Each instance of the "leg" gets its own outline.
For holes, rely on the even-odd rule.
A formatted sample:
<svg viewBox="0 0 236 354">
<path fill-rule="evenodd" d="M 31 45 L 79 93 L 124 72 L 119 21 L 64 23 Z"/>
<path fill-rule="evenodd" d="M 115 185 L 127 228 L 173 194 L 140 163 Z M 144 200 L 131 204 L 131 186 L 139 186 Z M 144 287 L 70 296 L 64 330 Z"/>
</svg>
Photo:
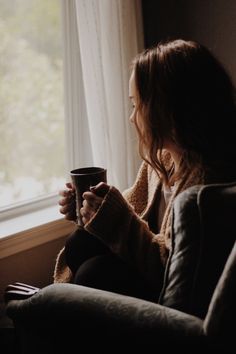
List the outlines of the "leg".
<svg viewBox="0 0 236 354">
<path fill-rule="evenodd" d="M 85 286 L 108 291 L 139 298 L 155 302 L 158 300 L 158 295 L 155 290 L 151 288 L 149 284 L 132 268 L 126 264 L 118 257 L 110 252 L 111 253 L 96 256 L 87 260 L 79 267 L 74 279 L 74 283 Z"/>
<path fill-rule="evenodd" d="M 65 255 L 67 264 L 71 270 L 74 276 L 80 266 L 87 260 L 92 257 L 103 254 L 106 254 L 110 252 L 107 246 L 104 245 L 99 239 L 80 228 L 70 235 L 67 240 L 65 246 Z"/>
</svg>

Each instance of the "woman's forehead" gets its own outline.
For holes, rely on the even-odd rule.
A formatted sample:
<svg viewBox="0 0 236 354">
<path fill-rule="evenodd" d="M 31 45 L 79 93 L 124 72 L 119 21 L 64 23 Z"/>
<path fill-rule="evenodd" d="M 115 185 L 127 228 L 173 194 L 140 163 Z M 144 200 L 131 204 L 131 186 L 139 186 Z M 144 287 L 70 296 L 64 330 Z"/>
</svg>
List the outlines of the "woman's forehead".
<svg viewBox="0 0 236 354">
<path fill-rule="evenodd" d="M 134 97 L 135 93 L 135 84 L 134 71 L 132 71 L 129 81 L 129 95 L 130 97 Z"/>
</svg>

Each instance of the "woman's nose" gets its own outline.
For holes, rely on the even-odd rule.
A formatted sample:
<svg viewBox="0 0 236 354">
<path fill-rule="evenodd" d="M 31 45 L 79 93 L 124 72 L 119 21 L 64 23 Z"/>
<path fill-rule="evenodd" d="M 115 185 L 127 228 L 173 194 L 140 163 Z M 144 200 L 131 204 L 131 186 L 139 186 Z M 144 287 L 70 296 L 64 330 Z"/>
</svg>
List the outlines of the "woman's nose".
<svg viewBox="0 0 236 354">
<path fill-rule="evenodd" d="M 133 123 L 134 123 L 134 115 L 132 114 L 129 118 L 130 122 Z"/>
</svg>

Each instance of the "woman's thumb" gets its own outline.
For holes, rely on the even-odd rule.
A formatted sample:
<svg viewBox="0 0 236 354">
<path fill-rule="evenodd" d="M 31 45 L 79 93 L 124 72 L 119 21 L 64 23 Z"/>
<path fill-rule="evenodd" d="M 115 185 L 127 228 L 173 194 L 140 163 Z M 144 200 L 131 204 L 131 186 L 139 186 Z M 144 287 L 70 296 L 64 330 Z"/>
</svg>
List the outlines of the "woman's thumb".
<svg viewBox="0 0 236 354">
<path fill-rule="evenodd" d="M 103 197 L 106 195 L 110 188 L 105 182 L 102 182 L 98 183 L 98 184 L 94 186 L 90 186 L 90 191 L 94 193 L 98 196 Z"/>
</svg>

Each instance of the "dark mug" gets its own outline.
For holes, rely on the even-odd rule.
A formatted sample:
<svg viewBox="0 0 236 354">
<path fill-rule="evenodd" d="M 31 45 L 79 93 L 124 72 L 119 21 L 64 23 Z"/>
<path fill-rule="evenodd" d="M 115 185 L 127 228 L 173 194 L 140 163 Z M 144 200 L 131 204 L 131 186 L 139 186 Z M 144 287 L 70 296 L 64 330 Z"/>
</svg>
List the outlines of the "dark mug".
<svg viewBox="0 0 236 354">
<path fill-rule="evenodd" d="M 82 206 L 83 201 L 83 197 L 82 196 L 84 192 L 89 191 L 91 186 L 95 186 L 96 185 L 100 182 L 107 182 L 107 170 L 103 168 L 99 167 L 84 167 L 86 168 L 81 168 L 75 169 L 71 171 L 70 172 L 72 183 L 75 189 L 76 199 L 76 213 L 77 221 L 78 225 L 83 226 L 82 217 L 80 213 L 80 210 Z"/>
</svg>

